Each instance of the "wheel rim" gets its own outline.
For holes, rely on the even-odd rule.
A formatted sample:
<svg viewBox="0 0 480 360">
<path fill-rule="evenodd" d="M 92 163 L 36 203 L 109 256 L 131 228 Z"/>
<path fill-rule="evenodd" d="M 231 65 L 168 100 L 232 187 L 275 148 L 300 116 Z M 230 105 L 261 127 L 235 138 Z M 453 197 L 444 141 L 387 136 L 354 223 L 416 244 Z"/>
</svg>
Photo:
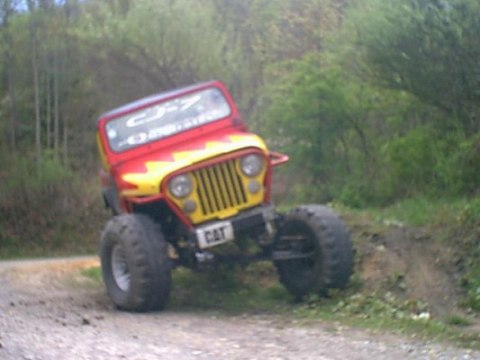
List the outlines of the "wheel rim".
<svg viewBox="0 0 480 360">
<path fill-rule="evenodd" d="M 125 252 L 122 246 L 118 244 L 116 244 L 113 249 L 112 254 L 111 261 L 111 265 L 113 277 L 118 287 L 123 291 L 128 291 L 130 286 L 130 272 L 127 261 L 126 257 Z"/>
</svg>

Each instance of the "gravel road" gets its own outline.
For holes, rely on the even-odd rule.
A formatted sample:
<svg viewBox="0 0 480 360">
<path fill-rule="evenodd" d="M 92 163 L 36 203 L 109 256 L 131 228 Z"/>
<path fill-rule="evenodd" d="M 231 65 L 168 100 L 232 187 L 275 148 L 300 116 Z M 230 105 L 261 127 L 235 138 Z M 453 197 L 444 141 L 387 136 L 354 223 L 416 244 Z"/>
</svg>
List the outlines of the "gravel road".
<svg viewBox="0 0 480 360">
<path fill-rule="evenodd" d="M 169 360 L 196 359 L 293 359 L 297 360 L 356 359 L 480 359 L 480 352 L 455 348 L 450 345 L 432 343 L 386 334 L 373 333 L 346 328 L 337 324 L 320 322 L 306 326 L 293 321 L 268 315 L 231 317 L 197 313 L 166 310 L 162 312 L 142 314 L 119 312 L 113 308 L 103 291 L 88 283 L 88 279 L 78 276 L 79 270 L 97 264 L 96 258 L 76 258 L 72 259 L 0 262 L 0 359 L 9 360 L 92 359 L 134 359 L 138 360 L 159 359 Z"/>
</svg>

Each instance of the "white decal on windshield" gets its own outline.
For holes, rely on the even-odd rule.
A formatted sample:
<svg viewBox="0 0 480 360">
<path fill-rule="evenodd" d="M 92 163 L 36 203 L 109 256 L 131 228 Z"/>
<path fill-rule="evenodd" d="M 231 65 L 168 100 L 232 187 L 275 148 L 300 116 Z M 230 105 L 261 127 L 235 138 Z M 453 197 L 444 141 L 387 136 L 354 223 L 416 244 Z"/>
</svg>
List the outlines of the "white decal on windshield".
<svg viewBox="0 0 480 360">
<path fill-rule="evenodd" d="M 181 111 L 185 111 L 186 110 L 195 104 L 200 100 L 202 96 L 200 95 L 195 95 L 197 96 L 193 96 L 184 100 L 184 103 L 181 108 Z"/>
<path fill-rule="evenodd" d="M 155 108 L 153 109 L 148 109 L 142 113 L 134 116 L 127 120 L 126 125 L 129 127 L 133 127 L 141 125 L 150 122 L 160 119 L 166 112 L 166 110 L 164 106 L 158 106 L 155 112 L 154 113 Z M 153 114 L 151 113 L 154 112 Z"/>
<path fill-rule="evenodd" d="M 130 145 L 135 145 L 140 144 L 146 142 L 148 138 L 147 134 L 143 132 L 144 133 L 139 133 L 128 137 L 127 142 Z"/>
<path fill-rule="evenodd" d="M 177 130 L 175 125 L 171 124 L 169 125 L 168 125 L 150 130 L 148 134 L 148 138 L 149 140 L 167 136 L 176 132 Z"/>
</svg>

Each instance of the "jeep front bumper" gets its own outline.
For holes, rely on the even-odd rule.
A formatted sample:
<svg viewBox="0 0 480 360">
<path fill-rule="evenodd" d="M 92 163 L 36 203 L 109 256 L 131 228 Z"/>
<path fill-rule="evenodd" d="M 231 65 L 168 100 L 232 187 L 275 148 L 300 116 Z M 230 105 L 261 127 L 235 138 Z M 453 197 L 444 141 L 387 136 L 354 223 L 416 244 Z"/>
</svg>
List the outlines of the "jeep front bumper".
<svg viewBox="0 0 480 360">
<path fill-rule="evenodd" d="M 199 249 L 205 249 L 225 243 L 234 241 L 237 236 L 245 233 L 253 236 L 257 235 L 266 234 L 273 235 L 274 229 L 275 212 L 273 206 L 262 206 L 249 210 L 245 211 L 236 216 L 226 220 L 218 221 L 214 221 L 198 227 L 194 229 L 193 233 L 195 241 Z"/>
</svg>

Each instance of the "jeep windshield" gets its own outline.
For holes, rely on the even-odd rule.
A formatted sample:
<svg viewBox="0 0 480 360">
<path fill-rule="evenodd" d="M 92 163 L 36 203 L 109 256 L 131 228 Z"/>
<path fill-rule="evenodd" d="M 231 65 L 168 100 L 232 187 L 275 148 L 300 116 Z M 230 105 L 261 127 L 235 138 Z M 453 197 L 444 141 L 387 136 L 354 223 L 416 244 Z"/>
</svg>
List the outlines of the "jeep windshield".
<svg viewBox="0 0 480 360">
<path fill-rule="evenodd" d="M 182 96 L 135 111 L 109 121 L 106 125 L 106 132 L 109 144 L 112 150 L 116 152 L 122 152 L 137 146 L 155 141 L 226 117 L 231 113 L 229 104 L 219 89 L 215 88 L 210 88 Z"/>
</svg>

